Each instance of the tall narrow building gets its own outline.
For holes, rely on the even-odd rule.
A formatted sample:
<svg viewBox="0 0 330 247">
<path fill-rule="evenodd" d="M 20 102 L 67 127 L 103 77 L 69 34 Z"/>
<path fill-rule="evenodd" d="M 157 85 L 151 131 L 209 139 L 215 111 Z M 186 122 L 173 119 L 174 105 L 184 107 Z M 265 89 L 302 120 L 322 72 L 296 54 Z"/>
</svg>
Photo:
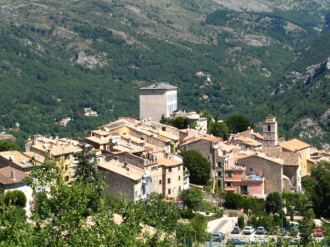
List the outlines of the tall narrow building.
<svg viewBox="0 0 330 247">
<path fill-rule="evenodd" d="M 158 82 L 139 89 L 140 95 L 140 119 L 147 119 L 151 118 L 151 120 L 159 122 L 159 121 L 164 113 L 164 117 L 169 117 L 171 113 L 177 109 L 177 87 L 170 85 L 169 82 L 165 82 L 159 83 Z"/>
<path fill-rule="evenodd" d="M 278 130 L 276 118 L 271 114 L 270 113 L 263 124 L 263 146 L 266 147 L 273 147 L 277 145 L 278 145 Z"/>
</svg>

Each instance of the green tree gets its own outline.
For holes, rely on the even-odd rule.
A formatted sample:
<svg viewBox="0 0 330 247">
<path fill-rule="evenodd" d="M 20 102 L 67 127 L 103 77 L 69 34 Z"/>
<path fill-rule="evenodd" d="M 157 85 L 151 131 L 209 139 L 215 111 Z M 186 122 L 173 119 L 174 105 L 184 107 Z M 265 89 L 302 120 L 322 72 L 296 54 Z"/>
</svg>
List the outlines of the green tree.
<svg viewBox="0 0 330 247">
<path fill-rule="evenodd" d="M 330 197 L 330 174 L 326 174 L 328 175 L 325 175 L 319 180 L 314 189 L 314 193 L 312 197 L 312 198 L 314 205 L 315 212 L 318 216 L 322 216 L 328 218 L 330 217 L 330 203 L 329 205 Z"/>
<path fill-rule="evenodd" d="M 241 115 L 236 115 L 229 117 L 225 122 L 230 130 L 231 133 L 236 133 L 245 131 L 249 128 L 247 127 L 254 128 L 254 124 L 250 122 L 250 120 L 245 117 Z"/>
<path fill-rule="evenodd" d="M 189 236 L 190 234 L 193 238 L 195 243 L 205 243 L 209 235 L 206 231 L 207 227 L 206 217 L 205 216 L 200 214 L 196 214 L 192 220 L 190 220 L 189 231 Z"/>
<path fill-rule="evenodd" d="M 92 150 L 93 148 L 91 145 L 87 144 L 83 144 L 82 149 L 83 150 L 79 152 L 74 155 L 78 162 L 77 166 L 75 167 L 74 174 L 74 178 L 79 179 L 86 181 L 96 181 L 97 179 L 96 165 L 95 154 Z"/>
<path fill-rule="evenodd" d="M 10 142 L 0 141 L 0 152 L 7 151 L 21 151 L 20 147 L 19 147 L 13 143 Z"/>
<path fill-rule="evenodd" d="M 245 225 L 244 221 L 244 217 L 243 216 L 239 216 L 241 217 L 238 217 L 238 226 L 242 229 L 243 229 Z"/>
<path fill-rule="evenodd" d="M 282 199 L 280 193 L 276 192 L 273 192 L 269 193 L 266 199 L 265 206 L 267 213 L 269 214 L 270 212 L 274 214 L 277 213 L 279 213 L 283 206 Z"/>
<path fill-rule="evenodd" d="M 140 200 L 135 203 L 135 207 L 141 217 L 141 221 L 147 225 L 149 225 L 165 231 L 172 231 L 176 227 L 179 216 L 179 210 L 177 206 L 174 202 L 167 202 L 163 200 L 164 196 L 160 194 L 154 192 L 149 194 L 146 200 Z"/>
<path fill-rule="evenodd" d="M 302 187 L 306 190 L 310 189 L 314 189 L 314 187 L 315 187 L 317 183 L 314 179 L 310 178 L 305 178 L 307 179 L 302 180 L 301 185 L 302 183 Z"/>
<path fill-rule="evenodd" d="M 185 118 L 181 117 L 176 117 L 178 118 L 175 118 L 173 122 L 173 126 L 179 129 L 183 129 L 185 128 L 184 124 L 185 126 Z"/>
<path fill-rule="evenodd" d="M 229 136 L 229 130 L 226 124 L 225 123 L 215 122 L 211 124 L 210 130 L 209 132 L 215 136 L 223 138 L 225 140 L 227 140 Z"/>
<path fill-rule="evenodd" d="M 183 150 L 180 154 L 183 158 L 183 162 L 185 167 L 187 167 L 190 173 L 190 182 L 194 184 L 201 185 L 206 185 L 209 180 L 210 180 L 211 174 L 211 166 L 210 162 L 208 162 L 206 158 L 205 158 L 197 151 L 193 150 L 189 150 L 187 151 Z"/>
<path fill-rule="evenodd" d="M 243 204 L 243 199 L 241 195 L 237 194 L 232 191 L 228 191 L 225 196 L 225 207 L 231 209 L 237 209 L 242 208 Z"/>
<path fill-rule="evenodd" d="M 316 163 L 316 164 L 312 166 L 311 171 L 311 176 L 313 177 L 318 181 L 325 175 L 330 174 L 330 162 L 323 160 Z"/>
<path fill-rule="evenodd" d="M 7 205 L 11 204 L 16 206 L 19 207 L 24 208 L 26 205 L 27 199 L 25 195 L 22 191 L 14 190 L 12 191 L 8 191 L 5 195 L 4 200 Z"/>
<path fill-rule="evenodd" d="M 181 191 L 181 192 L 179 196 L 183 201 L 185 206 L 187 206 L 189 209 L 198 210 L 201 205 L 202 205 L 203 201 L 203 193 L 197 188 L 193 187 L 193 188 Z"/>
</svg>

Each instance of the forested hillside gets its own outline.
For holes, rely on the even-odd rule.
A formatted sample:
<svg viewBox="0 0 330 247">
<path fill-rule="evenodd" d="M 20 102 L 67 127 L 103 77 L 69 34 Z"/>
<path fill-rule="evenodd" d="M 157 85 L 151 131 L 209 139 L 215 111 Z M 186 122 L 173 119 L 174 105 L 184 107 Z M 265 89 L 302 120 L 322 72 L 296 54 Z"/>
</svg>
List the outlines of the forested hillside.
<svg viewBox="0 0 330 247">
<path fill-rule="evenodd" d="M 195 1 L 168 0 L 162 1 L 104 1 L 100 0 L 72 1 L 15 1 L 9 0 L 1 4 L 0 31 L 0 123 L 8 132 L 12 131 L 21 147 L 28 135 L 35 134 L 81 137 L 85 130 L 95 128 L 119 116 L 138 116 L 138 88 L 157 81 L 167 81 L 179 87 L 179 108 L 185 110 L 208 109 L 213 115 L 217 115 L 222 119 L 237 113 L 249 116 L 252 121 L 257 122 L 263 119 L 272 106 L 273 98 L 271 94 L 279 86 L 281 78 L 287 73 L 294 60 L 296 65 L 303 63 L 302 55 L 296 56 L 302 48 L 307 50 L 309 43 L 328 27 L 328 6 L 325 1 L 305 8 L 303 3 L 294 8 L 281 3 L 270 1 L 260 9 L 248 5 L 250 9 L 244 9 L 244 3 L 238 0 L 236 5 L 227 5 L 226 1 L 199 0 Z M 98 112 L 98 117 L 84 117 L 84 110 L 87 106 Z M 66 117 L 74 118 L 65 128 L 55 122 Z M 211 81 L 195 75 L 200 71 L 211 75 Z M 20 131 L 15 131 L 15 122 L 20 122 Z M 275 113 L 281 118 L 283 112 L 279 111 Z M 315 60 L 319 59 L 314 52 Z"/>
</svg>

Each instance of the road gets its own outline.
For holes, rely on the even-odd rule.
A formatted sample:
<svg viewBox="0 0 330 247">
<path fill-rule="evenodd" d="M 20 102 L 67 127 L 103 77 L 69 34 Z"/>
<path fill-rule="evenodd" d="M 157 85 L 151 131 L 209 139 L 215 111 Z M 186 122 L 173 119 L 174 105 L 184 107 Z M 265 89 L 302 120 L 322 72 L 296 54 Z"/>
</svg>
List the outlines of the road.
<svg viewBox="0 0 330 247">
<path fill-rule="evenodd" d="M 238 237 L 242 239 L 246 240 L 246 243 L 250 243 L 249 242 L 250 235 L 245 235 L 241 232 L 240 234 L 232 234 L 230 233 L 225 235 L 225 239 L 221 242 L 213 242 L 212 246 L 225 246 L 225 245 L 230 237 Z M 277 243 L 277 240 L 278 236 L 272 235 L 257 235 L 269 241 L 272 239 L 274 239 Z M 320 241 L 324 238 L 323 237 L 322 238 L 318 238 L 317 237 L 318 241 Z M 251 235 L 255 235 L 255 232 L 251 234 Z"/>
</svg>

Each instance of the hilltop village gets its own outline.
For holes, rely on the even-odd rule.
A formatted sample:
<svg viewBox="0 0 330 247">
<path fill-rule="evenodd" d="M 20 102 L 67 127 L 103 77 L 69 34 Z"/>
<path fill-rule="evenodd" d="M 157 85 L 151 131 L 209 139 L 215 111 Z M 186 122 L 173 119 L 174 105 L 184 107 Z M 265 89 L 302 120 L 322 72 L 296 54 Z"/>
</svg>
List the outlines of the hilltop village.
<svg viewBox="0 0 330 247">
<path fill-rule="evenodd" d="M 112 195 L 118 198 L 123 194 L 130 200 L 134 201 L 147 198 L 150 193 L 155 192 L 163 194 L 167 198 L 178 198 L 181 191 L 194 187 L 201 187 L 189 182 L 190 172 L 186 167 L 179 153 L 184 150 L 197 150 L 211 165 L 211 190 L 220 189 L 226 192 L 232 191 L 241 195 L 259 198 L 265 198 L 271 192 L 288 192 L 303 193 L 302 180 L 310 176 L 312 165 L 321 160 L 329 160 L 330 153 L 313 148 L 308 144 L 296 139 L 290 140 L 278 138 L 276 117 L 269 114 L 263 123 L 263 133 L 256 133 L 251 127 L 242 133 L 231 134 L 227 141 L 207 133 L 207 120 L 195 112 L 186 112 L 177 109 L 177 88 L 165 82 L 146 86 L 140 89 L 140 118 L 136 119 L 123 117 L 114 122 L 106 123 L 98 128 L 85 133 L 84 142 L 63 138 L 49 138 L 37 135 L 26 141 L 25 152 L 12 151 L 0 152 L 0 179 L 4 192 L 18 189 L 24 192 L 27 198 L 26 211 L 28 216 L 32 213 L 33 197 L 32 189 L 24 184 L 22 180 L 29 175 L 33 166 L 31 158 L 37 166 L 42 164 L 46 157 L 54 158 L 56 162 L 65 166 L 64 179 L 68 184 L 73 180 L 78 161 L 75 156 L 84 146 L 93 148 L 96 169 L 106 177 L 107 188 L 103 193 Z M 184 117 L 187 121 L 188 125 L 186 129 L 180 129 L 158 122 L 163 117 L 178 117 Z M 188 126 L 195 126 L 194 130 Z"/>
</svg>

